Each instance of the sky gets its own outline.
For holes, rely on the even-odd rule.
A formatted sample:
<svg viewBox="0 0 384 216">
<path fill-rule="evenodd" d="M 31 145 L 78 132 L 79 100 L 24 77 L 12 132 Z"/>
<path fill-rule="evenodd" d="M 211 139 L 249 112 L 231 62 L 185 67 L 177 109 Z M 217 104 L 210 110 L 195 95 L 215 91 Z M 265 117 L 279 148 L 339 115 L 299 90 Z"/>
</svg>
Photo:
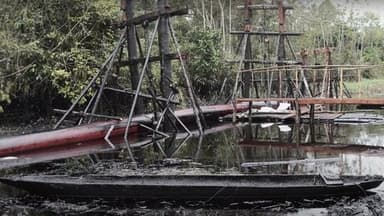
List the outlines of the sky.
<svg viewBox="0 0 384 216">
<path fill-rule="evenodd" d="M 362 15 L 363 15 L 368 12 L 370 12 L 374 14 L 380 19 L 381 25 L 383 25 L 384 27 L 384 0 L 330 0 L 333 2 L 337 5 L 342 8 L 344 7 L 348 10 L 352 10 Z"/>
</svg>

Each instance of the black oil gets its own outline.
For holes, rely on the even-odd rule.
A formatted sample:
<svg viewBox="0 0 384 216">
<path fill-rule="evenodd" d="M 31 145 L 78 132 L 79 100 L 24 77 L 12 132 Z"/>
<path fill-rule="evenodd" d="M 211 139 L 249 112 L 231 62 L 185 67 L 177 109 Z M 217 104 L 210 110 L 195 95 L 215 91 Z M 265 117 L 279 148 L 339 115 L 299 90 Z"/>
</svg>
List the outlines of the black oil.
<svg viewBox="0 0 384 216">
<path fill-rule="evenodd" d="M 312 127 L 306 124 L 302 125 L 274 123 L 257 124 L 241 123 L 234 125 L 224 123 L 218 127 L 209 129 L 207 135 L 200 137 L 177 136 L 140 146 L 134 149 L 134 155 L 137 162 L 138 168 L 133 170 L 126 151 L 122 150 L 105 152 L 101 154 L 88 155 L 13 169 L 3 172 L 24 173 L 69 174 L 78 175 L 91 173 L 124 175 L 124 173 L 147 172 L 176 174 L 189 173 L 257 173 L 280 174 L 311 174 L 344 175 L 384 175 L 384 124 L 317 124 Z M 336 215 L 345 210 L 349 203 L 362 202 L 365 198 L 348 198 L 321 200 L 305 200 L 298 202 L 255 201 L 255 202 L 216 204 L 201 202 L 159 202 L 155 203 L 143 202 L 116 203 L 97 199 L 85 201 L 47 199 L 27 194 L 0 184 L 0 215 L 7 215 Z M 376 194 L 365 203 L 382 203 L 381 197 L 384 197 L 384 185 L 373 190 Z M 360 204 L 367 207 L 357 211 L 377 212 L 381 209 L 375 209 L 378 205 L 368 205 Z M 253 166 L 245 168 L 244 163 L 253 163 Z"/>
</svg>

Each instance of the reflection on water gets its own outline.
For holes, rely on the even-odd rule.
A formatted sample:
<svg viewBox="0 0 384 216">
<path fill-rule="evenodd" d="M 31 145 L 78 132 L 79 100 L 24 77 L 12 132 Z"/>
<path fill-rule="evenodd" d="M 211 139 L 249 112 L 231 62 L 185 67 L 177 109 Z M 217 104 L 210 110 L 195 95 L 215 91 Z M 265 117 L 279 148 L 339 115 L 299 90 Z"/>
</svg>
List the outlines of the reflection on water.
<svg viewBox="0 0 384 216">
<path fill-rule="evenodd" d="M 384 143 L 380 142 L 384 139 L 384 125 L 350 125 L 318 124 L 311 127 L 305 124 L 299 125 L 264 124 L 242 124 L 212 129 L 210 133 L 202 137 L 192 137 L 178 136 L 144 145 L 138 145 L 134 150 L 134 154 L 140 164 L 151 165 L 168 158 L 181 159 L 215 169 L 219 171 L 230 170 L 252 173 L 315 174 L 319 173 L 326 174 L 355 175 L 384 175 Z M 234 214 L 249 215 L 281 215 L 267 211 L 249 210 L 242 210 L 238 212 L 230 210 L 212 210 L 211 214 L 230 215 Z M 93 158 L 100 160 L 112 160 L 123 155 L 119 152 L 100 154 Z M 307 215 L 305 214 L 320 215 L 324 214 L 324 209 L 304 209 L 293 215 Z M 211 210 L 191 210 L 183 209 L 184 215 L 207 215 Z M 250 168 L 242 168 L 242 164 L 249 162 L 261 162 Z M 149 213 L 148 215 L 162 215 L 159 209 L 153 214 Z M 376 191 L 383 191 L 383 185 Z M 273 165 L 267 164 L 274 161 Z M 82 157 L 86 159 L 91 157 Z"/>
<path fill-rule="evenodd" d="M 205 165 L 213 165 L 221 169 L 241 168 L 241 164 L 247 162 L 259 162 L 282 161 L 282 164 L 274 165 L 265 165 L 253 168 L 248 172 L 265 173 L 283 173 L 296 174 L 303 173 L 307 174 L 314 173 L 355 175 L 373 175 L 384 174 L 384 169 L 381 165 L 384 161 L 382 146 L 384 149 L 384 143 L 375 140 L 384 140 L 384 127 L 380 125 L 342 125 L 322 124 L 316 125 L 314 135 L 308 125 L 285 125 L 292 129 L 281 131 L 282 126 L 277 124 L 266 127 L 262 124 L 242 124 L 230 129 L 207 135 L 201 138 L 195 137 L 190 139 L 183 143 L 179 139 L 172 142 L 163 142 L 136 150 L 136 155 L 140 155 L 143 163 L 151 164 L 156 162 L 160 158 L 169 157 L 194 160 Z M 293 160 L 299 163 L 283 163 Z M 368 140 L 373 142 L 364 142 Z M 318 161 L 315 159 L 323 159 Z M 323 160 L 329 158 L 330 160 Z"/>
</svg>

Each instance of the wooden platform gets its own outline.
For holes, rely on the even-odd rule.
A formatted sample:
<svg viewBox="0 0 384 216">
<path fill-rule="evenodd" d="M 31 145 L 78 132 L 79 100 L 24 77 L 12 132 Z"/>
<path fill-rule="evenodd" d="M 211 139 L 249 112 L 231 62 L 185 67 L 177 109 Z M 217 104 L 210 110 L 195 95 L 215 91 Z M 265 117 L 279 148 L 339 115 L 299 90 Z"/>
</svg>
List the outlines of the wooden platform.
<svg viewBox="0 0 384 216">
<path fill-rule="evenodd" d="M 378 99 L 356 98 L 297 98 L 299 99 L 291 98 L 240 98 L 235 101 L 240 102 L 251 102 L 270 101 L 289 102 L 293 102 L 297 101 L 298 104 L 303 105 L 324 104 L 331 104 L 362 105 L 383 105 L 384 107 L 384 99 Z"/>
</svg>

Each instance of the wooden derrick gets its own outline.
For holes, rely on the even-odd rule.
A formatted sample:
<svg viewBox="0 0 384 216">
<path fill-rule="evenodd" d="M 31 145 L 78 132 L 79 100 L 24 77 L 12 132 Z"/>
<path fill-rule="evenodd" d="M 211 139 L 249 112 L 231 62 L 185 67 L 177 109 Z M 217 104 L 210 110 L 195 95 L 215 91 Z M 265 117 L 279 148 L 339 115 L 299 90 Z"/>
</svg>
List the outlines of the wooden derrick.
<svg viewBox="0 0 384 216">
<path fill-rule="evenodd" d="M 293 7 L 284 5 L 280 0 L 277 5 L 268 5 L 264 4 L 260 5 L 254 5 L 251 0 L 244 0 L 244 5 L 236 7 L 240 10 L 244 10 L 245 17 L 244 19 L 244 31 L 231 31 L 231 35 L 240 35 L 242 36 L 241 40 L 245 40 L 245 51 L 240 53 L 240 61 L 232 61 L 239 64 L 240 70 L 253 70 L 257 64 L 261 64 L 263 66 L 270 64 L 280 66 L 292 64 L 294 65 L 299 63 L 288 39 L 291 36 L 300 36 L 302 33 L 291 32 L 287 32 L 285 27 L 286 21 L 286 17 L 285 12 Z M 242 93 L 241 97 L 260 97 L 265 96 L 268 98 L 275 94 L 279 97 L 288 96 L 293 96 L 293 85 L 290 77 L 285 71 L 280 70 L 275 73 L 273 72 L 267 73 L 264 75 L 251 73 L 242 73 L 241 76 L 237 76 L 235 87 L 233 91 L 233 99 L 237 97 L 238 88 L 242 89 L 241 93 Z M 252 13 L 261 11 L 265 14 L 267 10 L 278 11 L 279 32 L 263 31 L 252 31 Z M 260 59 L 253 59 L 252 50 L 252 38 L 255 36 L 261 37 L 262 44 L 266 41 L 266 37 L 277 37 L 276 52 L 275 54 L 276 58 L 275 60 Z M 286 58 L 286 42 L 295 60 L 290 61 Z M 253 86 L 255 90 L 253 93 L 251 86 Z M 243 84 L 242 86 L 237 85 L 239 82 Z M 277 82 L 272 81 L 277 77 Z M 285 85 L 282 80 L 287 80 Z M 263 83 L 265 83 L 265 87 L 261 87 Z M 233 104 L 237 103 L 235 99 Z M 255 80 L 261 80 L 259 82 Z"/>
<path fill-rule="evenodd" d="M 124 135 L 124 140 L 126 144 L 130 158 L 134 162 L 134 158 L 128 142 L 129 129 L 132 123 L 133 115 L 145 112 L 144 98 L 153 100 L 154 123 L 155 127 L 152 128 L 146 125 L 140 125 L 144 128 L 153 132 L 153 137 L 160 135 L 165 137 L 166 133 L 160 131 L 160 124 L 168 125 L 164 128 L 168 131 L 170 127 L 177 129 L 177 124 L 181 125 L 184 130 L 190 134 L 190 131 L 173 111 L 174 104 L 179 103 L 173 98 L 177 92 L 172 86 L 172 60 L 179 60 L 181 65 L 186 88 L 200 134 L 203 134 L 203 127 L 204 117 L 194 94 L 191 82 L 184 63 L 183 55 L 180 51 L 178 43 L 170 22 L 170 17 L 184 15 L 188 13 L 188 8 L 178 9 L 171 9 L 168 4 L 168 0 L 158 0 L 158 7 L 156 11 L 135 17 L 133 12 L 135 0 L 121 0 L 121 7 L 124 12 L 122 25 L 123 29 L 120 39 L 116 47 L 97 73 L 71 106 L 67 111 L 59 110 L 65 113 L 55 126 L 57 129 L 70 114 L 76 114 L 80 116 L 79 124 L 82 123 L 84 118 L 88 118 L 88 122 L 91 122 L 93 117 L 101 118 L 120 119 L 120 117 L 96 113 L 99 104 L 103 94 L 104 90 L 121 94 L 131 95 L 132 100 Z M 119 71 L 120 67 L 128 66 L 130 72 L 131 90 L 127 88 L 122 89 L 112 86 L 108 86 L 108 80 L 114 65 Z M 148 41 L 145 52 L 143 50 L 136 30 L 137 25 L 148 26 L 148 22 L 155 22 L 155 26 Z M 161 73 L 161 94 L 157 96 L 150 69 L 150 62 L 160 61 Z M 80 112 L 74 110 L 81 100 L 89 93 L 92 88 L 96 93 L 88 102 L 86 108 Z M 159 56 L 150 56 L 156 35 L 159 37 Z M 148 82 L 151 89 L 148 94 L 142 93 L 144 79 L 148 79 Z M 121 59 L 124 48 L 128 51 L 128 60 Z M 171 41 L 175 45 L 177 52 L 176 54 L 170 52 Z M 157 119 L 157 113 L 164 113 L 159 119 Z M 111 134 L 114 129 L 113 124 L 108 134 Z M 104 140 L 110 140 L 107 134 Z M 114 144 L 107 142 L 112 146 Z"/>
</svg>

